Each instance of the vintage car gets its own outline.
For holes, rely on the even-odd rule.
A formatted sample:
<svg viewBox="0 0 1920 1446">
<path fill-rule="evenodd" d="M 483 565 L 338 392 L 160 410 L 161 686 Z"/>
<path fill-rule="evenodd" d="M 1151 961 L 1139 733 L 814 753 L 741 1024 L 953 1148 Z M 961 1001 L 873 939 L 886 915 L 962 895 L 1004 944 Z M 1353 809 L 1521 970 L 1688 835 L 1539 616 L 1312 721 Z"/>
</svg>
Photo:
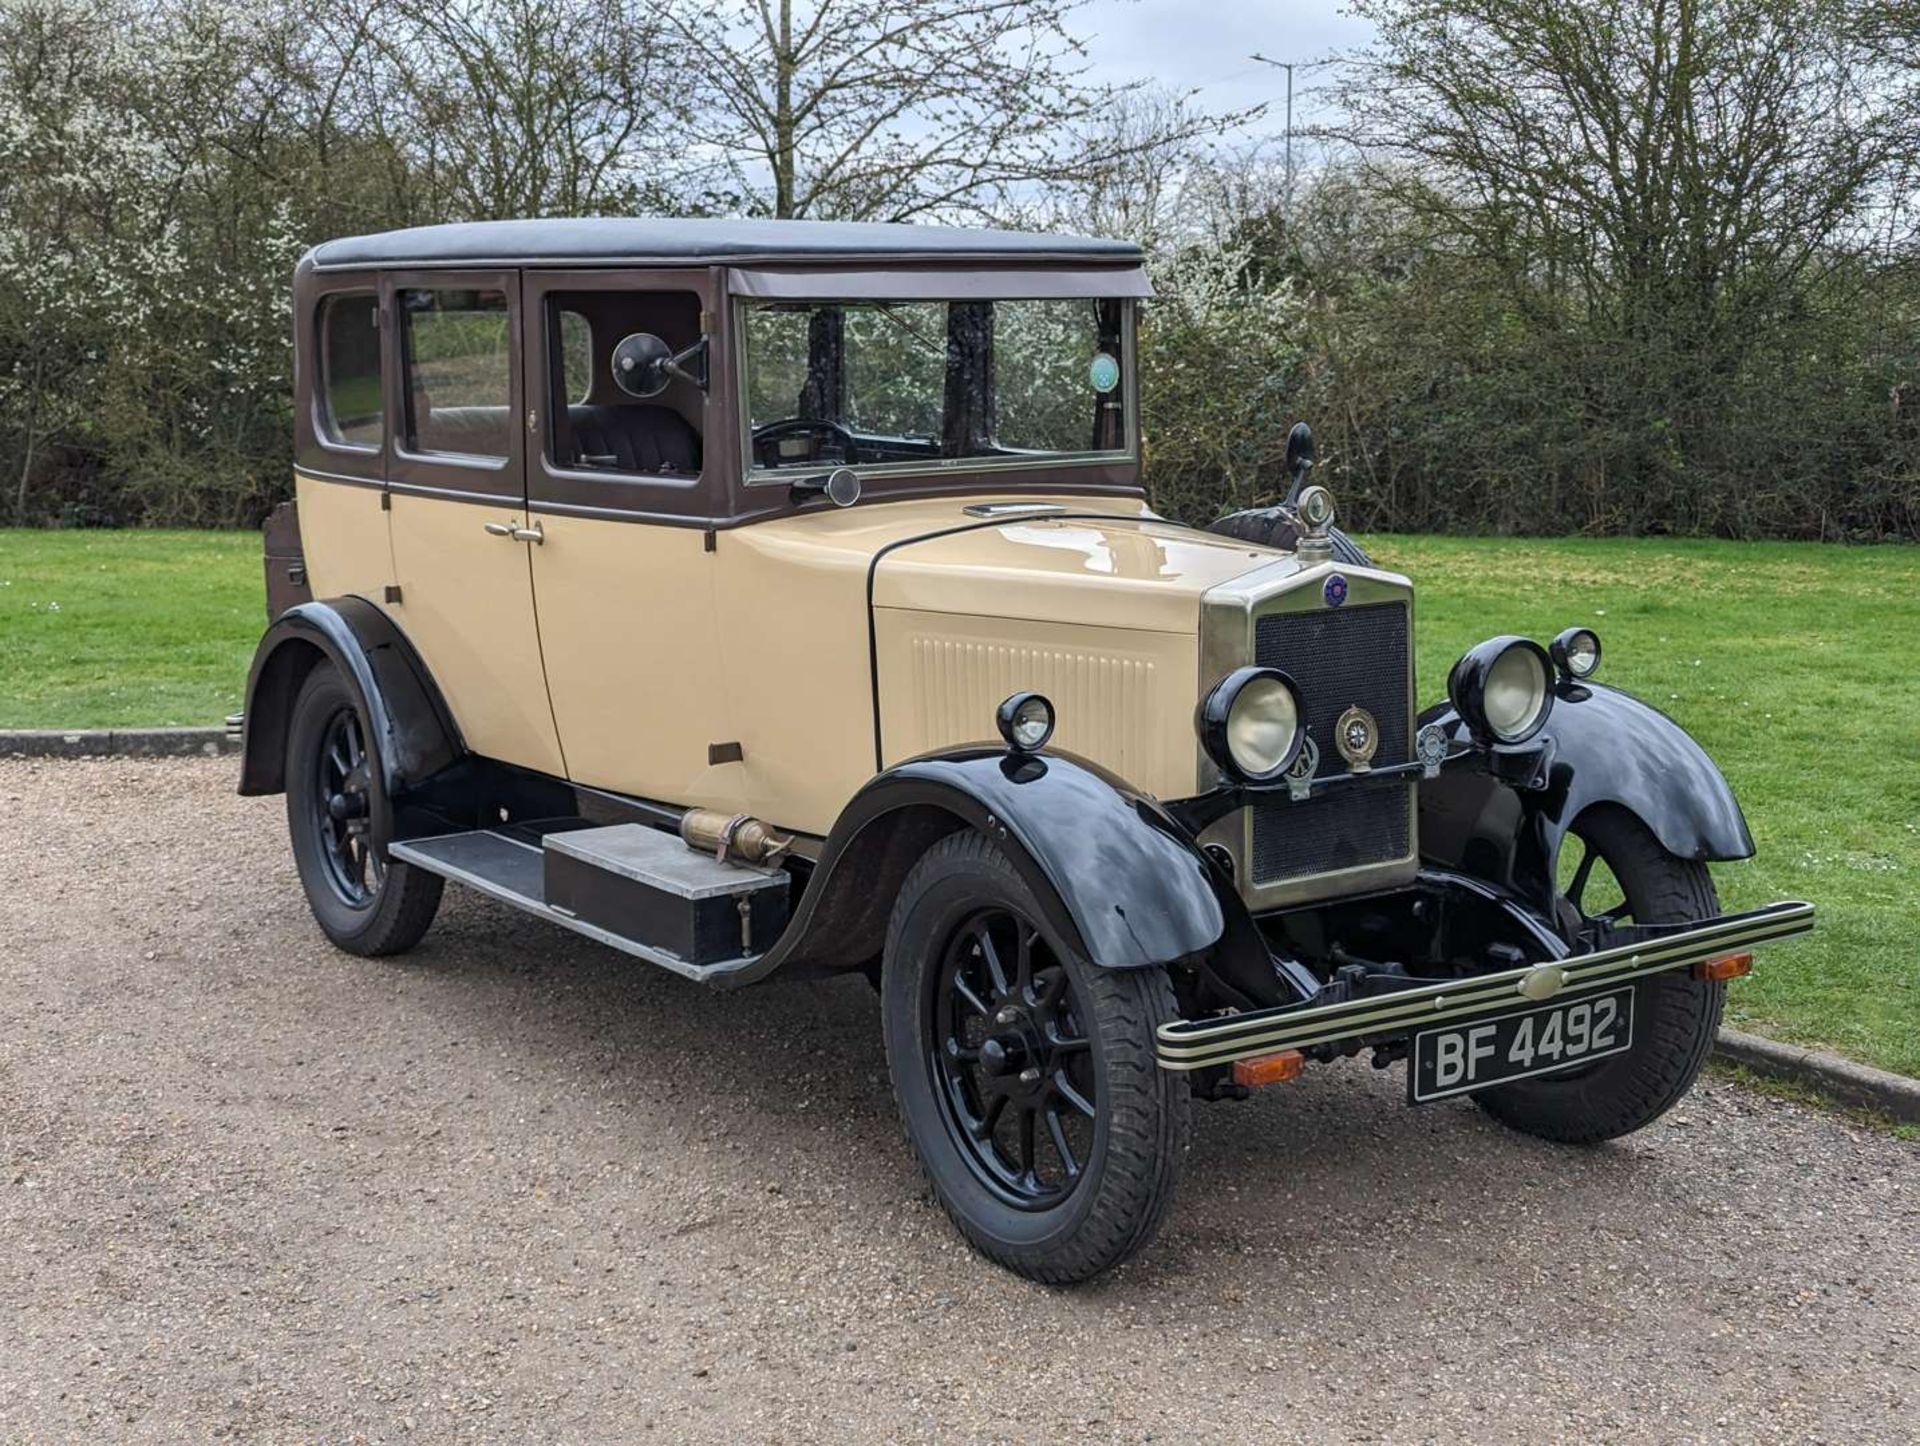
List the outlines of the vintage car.
<svg viewBox="0 0 1920 1446">
<path fill-rule="evenodd" d="M 1805 903 L 1723 916 L 1706 864 L 1754 852 L 1741 812 L 1715 764 L 1664 714 L 1594 680 L 1601 641 L 1577 626 L 1550 643 L 1496 635 L 1459 658 L 1440 701 L 1419 710 L 1412 642 L 1413 587 L 1337 533 L 1303 427 L 1290 440 L 1287 500 L 1198 530 L 1156 517 L 1142 491 L 1134 328 L 1150 286 L 1137 248 L 1110 241 L 965 229 L 796 222 L 596 219 L 442 225 L 322 244 L 294 278 L 296 506 L 268 523 L 270 621 L 247 685 L 242 793 L 284 793 L 297 869 L 321 930 L 355 954 L 390 955 L 421 940 L 449 879 L 684 977 L 729 988 L 804 972 L 863 971 L 877 984 L 885 1053 L 907 1137 L 952 1221 L 988 1257 L 1040 1281 L 1080 1280 L 1137 1252 L 1165 1216 L 1183 1160 L 1191 1099 L 1222 1100 L 1365 1050 L 1377 1068 L 1404 1061 L 1413 1103 L 1467 1094 L 1506 1125 L 1560 1142 L 1596 1142 L 1645 1126 L 1687 1091 L 1714 1039 L 1726 980 L 1748 971 L 1752 946 L 1811 927 Z"/>
</svg>

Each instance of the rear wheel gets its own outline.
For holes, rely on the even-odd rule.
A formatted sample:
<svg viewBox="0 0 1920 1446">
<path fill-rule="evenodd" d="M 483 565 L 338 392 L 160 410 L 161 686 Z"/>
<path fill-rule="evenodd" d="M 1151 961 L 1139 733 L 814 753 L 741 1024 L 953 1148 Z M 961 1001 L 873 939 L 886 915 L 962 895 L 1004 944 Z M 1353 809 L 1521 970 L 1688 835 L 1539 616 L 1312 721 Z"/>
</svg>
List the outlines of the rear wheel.
<svg viewBox="0 0 1920 1446">
<path fill-rule="evenodd" d="M 1580 1068 L 1512 1083 L 1477 1093 L 1474 1098 L 1491 1115 L 1517 1130 L 1564 1143 L 1596 1143 L 1638 1130 L 1671 1108 L 1691 1087 L 1715 1041 L 1723 1003 L 1724 983 L 1696 979 L 1686 970 L 1643 977 L 1634 987 L 1634 1045 L 1626 1052 Z M 1669 855 L 1641 820 L 1618 808 L 1599 808 L 1581 816 L 1572 833 L 1580 848 L 1563 865 L 1562 910 L 1568 921 L 1596 925 L 1601 946 L 1608 928 L 1624 923 L 1663 924 L 1709 919 L 1721 911 L 1706 864 Z"/>
<path fill-rule="evenodd" d="M 1164 969 L 1102 970 L 1047 940 L 1032 892 L 997 846 L 971 831 L 949 835 L 929 851 L 906 880 L 892 916 L 882 978 L 882 1007 L 890 1072 L 908 1137 L 943 1207 L 967 1239 L 985 1255 L 1028 1278 L 1056 1284 L 1084 1279 L 1130 1257 L 1149 1241 L 1169 1208 L 1186 1143 L 1189 1098 L 1185 1081 L 1158 1068 L 1153 1031 L 1177 1012 Z"/>
<path fill-rule="evenodd" d="M 398 953 L 416 944 L 433 921 L 443 890 L 443 879 L 386 857 L 386 839 L 375 834 L 381 776 L 358 703 L 338 672 L 324 664 L 309 674 L 295 702 L 289 733 L 286 779 L 287 812 L 296 864 L 312 913 L 329 939 L 341 948 L 363 956 Z"/>
</svg>

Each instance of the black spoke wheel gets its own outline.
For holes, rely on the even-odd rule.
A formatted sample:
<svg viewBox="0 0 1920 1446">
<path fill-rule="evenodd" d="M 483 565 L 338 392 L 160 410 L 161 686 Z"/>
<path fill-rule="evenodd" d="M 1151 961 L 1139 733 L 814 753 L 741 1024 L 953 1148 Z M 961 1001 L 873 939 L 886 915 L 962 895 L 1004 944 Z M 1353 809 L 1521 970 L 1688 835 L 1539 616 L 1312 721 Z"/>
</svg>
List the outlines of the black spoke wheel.
<svg viewBox="0 0 1920 1446">
<path fill-rule="evenodd" d="M 344 902 L 357 909 L 371 904 L 384 880 L 385 860 L 373 846 L 368 754 L 357 711 L 351 705 L 339 707 L 323 725 L 321 744 L 315 758 L 316 775 L 312 782 L 318 806 L 309 811 L 309 818 L 318 831 L 318 845 L 329 885 Z"/>
<path fill-rule="evenodd" d="M 1472 1097 L 1494 1117 L 1523 1132 L 1566 1143 L 1594 1143 L 1624 1135 L 1653 1122 L 1688 1092 L 1711 1049 L 1718 1029 L 1726 986 L 1677 971 L 1645 977 L 1634 985 L 1634 1044 L 1628 1051 L 1584 1065 L 1478 1092 Z M 1603 805 L 1580 816 L 1565 844 L 1559 882 L 1559 923 L 1579 952 L 1591 952 L 1618 941 L 1624 925 L 1681 923 L 1711 918 L 1721 911 L 1706 864 L 1669 855 L 1643 822 L 1623 809 Z"/>
<path fill-rule="evenodd" d="M 1056 1284 L 1083 1279 L 1128 1258 L 1150 1240 L 1169 1207 L 1185 1146 L 1189 1100 L 1187 1081 L 1160 1069 L 1153 1054 L 1154 1031 L 1177 1013 L 1164 969 L 1099 969 L 1054 939 L 1034 892 L 1002 851 L 978 833 L 962 830 L 939 841 L 922 857 L 901 888 L 890 923 L 880 987 L 889 1069 L 910 1142 L 941 1204 L 965 1236 L 987 1256 L 1030 1278 Z"/>
<path fill-rule="evenodd" d="M 340 948 L 366 955 L 394 954 L 412 946 L 430 926 L 442 894 L 442 879 L 387 858 L 382 830 L 387 813 L 378 756 L 356 696 L 333 668 L 322 664 L 310 673 L 296 698 L 289 726 L 286 780 L 288 820 L 295 861 L 311 911 L 327 936 Z"/>
<path fill-rule="evenodd" d="M 1016 1208 L 1032 1210 L 1056 1206 L 1077 1186 L 1091 1157 L 1099 1087 L 1091 1066 L 1091 1048 L 1068 969 L 1051 954 L 1034 923 L 1004 908 L 984 908 L 951 935 L 938 970 L 928 974 L 931 1056 L 948 1126 L 956 1146 L 983 1183 Z"/>
</svg>

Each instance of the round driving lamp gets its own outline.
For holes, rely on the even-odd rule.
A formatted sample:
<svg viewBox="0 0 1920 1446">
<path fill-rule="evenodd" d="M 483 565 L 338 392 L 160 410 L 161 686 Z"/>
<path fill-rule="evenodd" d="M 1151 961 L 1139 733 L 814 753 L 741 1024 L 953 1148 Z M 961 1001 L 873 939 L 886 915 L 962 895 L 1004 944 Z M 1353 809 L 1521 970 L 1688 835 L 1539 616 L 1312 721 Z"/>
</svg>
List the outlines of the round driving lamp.
<svg viewBox="0 0 1920 1446">
<path fill-rule="evenodd" d="M 1055 713 L 1052 703 L 1043 695 L 1036 692 L 1021 692 L 1010 696 L 997 708 L 996 721 L 999 732 L 1010 748 L 1019 753 L 1033 753 L 1042 748 L 1051 737 L 1055 726 Z"/>
<path fill-rule="evenodd" d="M 1586 628 L 1574 627 L 1561 632 L 1551 643 L 1549 651 L 1556 666 L 1569 678 L 1584 679 L 1596 672 L 1602 656 L 1601 642 L 1596 632 Z"/>
<path fill-rule="evenodd" d="M 1297 759 L 1304 737 L 1298 692 L 1290 677 L 1276 669 L 1251 666 L 1235 670 L 1214 687 L 1201 704 L 1197 721 L 1202 746 L 1214 763 L 1227 775 L 1244 781 L 1263 782 L 1280 776 Z"/>
<path fill-rule="evenodd" d="M 1515 636 L 1500 636 L 1476 646 L 1456 663 L 1448 681 L 1449 698 L 1473 735 L 1483 743 L 1518 744 L 1532 738 L 1544 724 L 1552 708 L 1551 665 L 1547 652 L 1531 640 Z"/>
</svg>

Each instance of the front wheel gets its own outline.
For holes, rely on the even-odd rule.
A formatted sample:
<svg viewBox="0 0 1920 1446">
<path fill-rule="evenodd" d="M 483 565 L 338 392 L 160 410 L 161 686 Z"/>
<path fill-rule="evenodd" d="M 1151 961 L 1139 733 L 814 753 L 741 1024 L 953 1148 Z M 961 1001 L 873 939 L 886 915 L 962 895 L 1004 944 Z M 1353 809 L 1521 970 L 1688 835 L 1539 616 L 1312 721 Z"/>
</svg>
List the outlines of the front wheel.
<svg viewBox="0 0 1920 1446">
<path fill-rule="evenodd" d="M 928 851 L 909 875 L 893 910 L 882 974 L 882 1008 L 889 1069 L 908 1138 L 943 1207 L 966 1238 L 986 1256 L 1025 1277 L 1050 1284 L 1083 1280 L 1130 1257 L 1150 1240 L 1170 1206 L 1187 1139 L 1189 1103 L 1185 1080 L 1160 1069 L 1154 1056 L 1154 1031 L 1177 1012 L 1164 969 L 1105 970 L 1048 941 L 1034 895 L 1001 850 L 977 832 L 952 833 Z"/>
<path fill-rule="evenodd" d="M 313 915 L 330 940 L 345 951 L 369 956 L 399 953 L 417 943 L 434 919 L 444 886 L 442 878 L 386 857 L 385 839 L 377 836 L 379 765 L 355 696 L 335 669 L 322 664 L 309 674 L 295 702 L 289 730 L 286 781 L 287 812 L 296 866 Z"/>
<path fill-rule="evenodd" d="M 1581 1067 L 1495 1087 L 1473 1096 L 1484 1110 L 1512 1128 L 1560 1143 L 1596 1143 L 1639 1130 L 1672 1107 L 1691 1087 L 1717 1037 L 1725 984 L 1697 979 L 1685 970 L 1644 976 L 1634 987 L 1634 1045 L 1625 1053 Z M 1582 815 L 1572 830 L 1582 850 L 1570 863 L 1560 905 L 1569 922 L 1599 931 L 1630 921 L 1642 924 L 1684 923 L 1711 918 L 1721 911 L 1706 864 L 1670 855 L 1641 820 L 1618 808 L 1603 807 Z"/>
</svg>

